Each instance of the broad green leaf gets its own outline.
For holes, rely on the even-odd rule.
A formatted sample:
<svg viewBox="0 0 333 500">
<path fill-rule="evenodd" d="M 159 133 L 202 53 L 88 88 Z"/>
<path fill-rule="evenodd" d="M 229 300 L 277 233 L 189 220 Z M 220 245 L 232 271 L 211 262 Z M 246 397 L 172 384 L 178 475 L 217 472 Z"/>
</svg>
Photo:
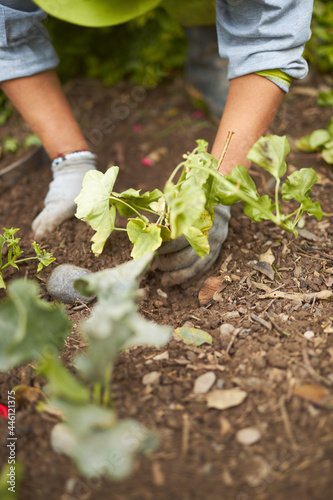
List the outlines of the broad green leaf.
<svg viewBox="0 0 333 500">
<path fill-rule="evenodd" d="M 161 231 L 161 233 L 160 234 L 163 242 L 170 241 L 171 237 L 171 233 L 169 228 L 163 225 L 157 225 L 157 227 L 159 227 Z"/>
<path fill-rule="evenodd" d="M 231 205 L 243 199 L 244 194 L 255 200 L 259 198 L 259 195 L 257 191 L 256 186 L 253 180 L 250 176 L 247 169 L 243 165 L 239 165 L 234 167 L 229 175 L 225 176 L 221 176 L 221 181 L 217 181 L 215 188 L 215 204 L 221 203 L 225 205 Z M 229 186 L 231 182 L 232 187 Z"/>
<path fill-rule="evenodd" d="M 332 138 L 333 136 L 333 117 L 332 117 L 327 126 L 328 127 L 326 127 Z"/>
<path fill-rule="evenodd" d="M 181 327 L 174 330 L 174 334 L 181 339 L 184 343 L 189 344 L 196 346 L 199 346 L 205 343 L 212 344 L 212 336 L 206 332 L 200 329 L 184 327 Z"/>
<path fill-rule="evenodd" d="M 281 137 L 274 135 L 261 137 L 253 146 L 247 156 L 249 160 L 259 165 L 271 174 L 276 179 L 283 176 L 285 173 L 287 168 L 285 160 L 286 157 L 290 151 L 290 146 L 286 136 Z"/>
<path fill-rule="evenodd" d="M 3 148 L 4 152 L 9 153 L 16 153 L 18 150 L 20 146 L 19 143 L 17 139 L 13 137 L 8 136 L 3 139 Z"/>
<path fill-rule="evenodd" d="M 71 331 L 71 322 L 66 313 L 65 309 L 59 304 L 54 305 L 38 298 L 39 292 L 38 285 L 34 282 L 20 279 L 12 282 L 8 287 L 8 297 L 0 303 L 0 369 L 4 371 L 27 361 L 43 358 L 45 352 L 58 352 L 62 349 L 64 341 Z"/>
<path fill-rule="evenodd" d="M 302 204 L 312 191 L 311 188 L 319 179 L 315 171 L 311 168 L 303 168 L 299 170 L 295 170 L 292 174 L 288 176 L 286 180 L 282 185 L 281 190 L 283 200 L 289 200 L 294 199 Z"/>
<path fill-rule="evenodd" d="M 24 146 L 27 147 L 34 147 L 32 146 L 38 147 L 42 146 L 41 140 L 39 138 L 36 134 L 31 134 L 27 136 L 24 142 Z"/>
<path fill-rule="evenodd" d="M 163 194 L 160 190 L 156 189 L 151 192 L 148 191 L 140 195 L 140 190 L 136 190 L 131 188 L 119 194 L 114 194 L 120 201 L 115 201 L 117 209 L 121 215 L 126 216 L 134 215 L 135 211 L 123 203 L 121 201 L 122 200 L 138 211 L 149 209 L 151 203 L 156 203 L 161 198 Z"/>
<path fill-rule="evenodd" d="M 117 175 L 119 171 L 119 167 L 112 167 L 107 170 L 105 174 L 95 170 L 88 171 L 84 177 L 81 191 L 77 198 L 74 200 L 77 205 L 76 217 L 85 221 L 88 221 L 91 226 L 96 232 L 92 239 L 92 251 L 98 255 L 102 252 L 107 239 L 115 228 L 115 224 L 116 210 L 114 206 L 110 206 L 110 198 Z"/>
<path fill-rule="evenodd" d="M 63 398 L 74 403 L 88 403 L 90 396 L 88 389 L 73 375 L 67 370 L 60 359 L 53 356 L 45 356 L 37 366 L 37 372 L 47 378 L 48 382 L 44 389 L 44 390 L 48 396 Z"/>
<path fill-rule="evenodd" d="M 304 202 L 302 204 L 302 210 L 315 217 L 320 221 L 322 219 L 323 213 L 319 202 L 318 201 L 314 202 L 311 198 L 306 198 Z"/>
<path fill-rule="evenodd" d="M 201 188 L 193 184 L 188 184 L 179 192 L 172 189 L 171 190 L 167 189 L 165 192 L 165 197 L 170 214 L 169 215 L 171 235 L 171 238 L 174 239 L 183 234 L 191 227 L 194 221 L 200 218 L 201 215 L 204 211 L 206 199 L 204 193 Z"/>
<path fill-rule="evenodd" d="M 310 138 L 311 134 L 309 134 L 302 137 L 298 140 L 295 142 L 295 146 L 300 150 L 308 153 L 316 151 L 316 148 L 312 147 L 310 143 Z"/>
<path fill-rule="evenodd" d="M 311 133 L 309 139 L 310 147 L 314 149 L 315 150 L 319 148 L 332 139 L 331 135 L 330 134 L 327 130 L 323 129 L 318 129 Z"/>
<path fill-rule="evenodd" d="M 121 2 L 118 0 L 74 0 L 67 1 L 61 0 L 34 0 L 35 3 L 50 15 L 71 23 L 91 27 L 99 27 L 115 25 L 123 23 L 141 15 L 158 5 L 161 0 L 126 0 L 126 2 Z"/>
<path fill-rule="evenodd" d="M 275 208 L 275 204 L 272 203 L 272 201 L 268 195 L 265 195 L 255 201 L 263 208 L 260 210 L 249 203 L 245 202 L 243 204 L 244 213 L 251 218 L 252 222 L 259 222 L 263 220 L 272 220 L 271 216 Z M 269 213 L 269 215 L 265 215 L 264 211 Z"/>
<path fill-rule="evenodd" d="M 188 230 L 184 232 L 186 238 L 196 253 L 202 258 L 209 253 L 210 249 L 208 238 L 208 234 L 213 224 L 213 218 L 211 214 L 206 209 L 198 220 L 194 222 L 192 226 Z"/>
<path fill-rule="evenodd" d="M 132 259 L 137 259 L 149 253 L 153 252 L 159 248 L 162 244 L 161 231 L 160 227 L 156 226 L 157 225 L 151 223 L 147 225 L 140 219 L 130 219 L 127 225 L 127 231 L 130 241 L 134 244 L 131 254 Z"/>
<path fill-rule="evenodd" d="M 333 147 L 330 149 L 324 149 L 322 152 L 322 156 L 325 161 L 329 164 L 333 164 Z"/>
</svg>

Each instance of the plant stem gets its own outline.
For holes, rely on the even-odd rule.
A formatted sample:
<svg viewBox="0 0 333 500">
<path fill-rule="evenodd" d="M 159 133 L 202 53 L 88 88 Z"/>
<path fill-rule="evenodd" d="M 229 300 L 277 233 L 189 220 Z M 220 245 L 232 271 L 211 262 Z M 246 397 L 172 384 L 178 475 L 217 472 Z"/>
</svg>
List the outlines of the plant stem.
<svg viewBox="0 0 333 500">
<path fill-rule="evenodd" d="M 231 140 L 234 133 L 233 131 L 229 131 L 227 137 L 226 141 L 222 150 L 220 157 L 218 161 L 218 171 L 223 161 L 228 148 Z"/>
<path fill-rule="evenodd" d="M 281 220 L 280 210 L 279 201 L 279 192 L 280 182 L 280 178 L 277 177 L 276 179 L 275 192 L 275 203 L 276 217 L 277 217 L 280 222 Z"/>
<path fill-rule="evenodd" d="M 121 203 L 126 206 L 131 210 L 136 213 L 143 222 L 146 223 L 146 222 L 143 216 L 135 209 L 129 204 L 125 202 L 121 199 L 111 195 L 110 198 L 112 200 L 114 200 Z"/>
</svg>

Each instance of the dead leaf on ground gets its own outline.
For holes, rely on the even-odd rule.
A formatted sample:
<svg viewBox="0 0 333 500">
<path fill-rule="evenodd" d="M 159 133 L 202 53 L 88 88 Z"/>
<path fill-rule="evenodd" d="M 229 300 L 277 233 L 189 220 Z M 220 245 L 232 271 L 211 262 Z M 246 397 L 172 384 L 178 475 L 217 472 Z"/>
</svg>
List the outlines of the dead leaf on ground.
<svg viewBox="0 0 333 500">
<path fill-rule="evenodd" d="M 314 404 L 321 407 L 329 410 L 333 410 L 333 394 L 329 390 L 322 386 L 317 384 L 305 384 L 298 386 L 293 387 L 293 394 Z"/>
<path fill-rule="evenodd" d="M 214 299 L 214 295 L 222 291 L 223 286 L 225 279 L 223 275 L 215 277 L 209 277 L 204 283 L 199 292 L 198 296 L 200 305 L 203 306 L 210 302 L 210 301 Z"/>
<path fill-rule="evenodd" d="M 274 263 L 275 259 L 274 255 L 270 247 L 265 253 L 259 255 L 259 261 L 261 262 L 265 262 L 271 265 Z"/>
<path fill-rule="evenodd" d="M 206 332 L 200 329 L 184 327 L 181 327 L 174 330 L 174 335 L 177 340 L 182 340 L 186 344 L 194 345 L 199 346 L 205 343 L 212 344 L 212 336 Z"/>
<path fill-rule="evenodd" d="M 271 264 L 268 263 L 264 261 L 260 261 L 258 262 L 257 262 L 253 265 L 253 269 L 263 274 L 269 278 L 269 279 L 274 280 L 274 270 Z"/>
<path fill-rule="evenodd" d="M 196 394 L 206 394 L 212 387 L 216 380 L 216 376 L 214 372 L 210 371 L 201 375 L 195 380 L 193 392 Z"/>
<path fill-rule="evenodd" d="M 207 404 L 208 408 L 213 408 L 221 410 L 227 409 L 239 405 L 245 400 L 247 396 L 246 392 L 238 388 L 232 388 L 234 389 L 219 390 L 215 390 L 207 395 Z"/>
<path fill-rule="evenodd" d="M 263 295 L 259 295 L 256 297 L 260 299 L 275 298 L 282 298 L 290 300 L 295 300 L 300 301 L 309 302 L 313 299 L 329 300 L 333 298 L 333 291 L 329 290 L 323 290 L 318 292 L 308 293 L 291 293 L 279 291 L 278 290 Z"/>
</svg>

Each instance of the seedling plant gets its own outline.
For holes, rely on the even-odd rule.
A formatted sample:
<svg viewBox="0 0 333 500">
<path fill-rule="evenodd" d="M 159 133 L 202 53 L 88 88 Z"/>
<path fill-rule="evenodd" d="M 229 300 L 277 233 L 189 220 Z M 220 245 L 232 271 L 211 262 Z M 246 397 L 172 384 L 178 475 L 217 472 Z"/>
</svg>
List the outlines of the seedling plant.
<svg viewBox="0 0 333 500">
<path fill-rule="evenodd" d="M 36 255 L 33 257 L 19 258 L 23 253 L 20 247 L 19 243 L 21 239 L 16 237 L 16 234 L 19 230 L 19 228 L 10 228 L 12 229 L 3 228 L 3 234 L 0 234 L 0 288 L 7 288 L 2 273 L 7 267 L 12 267 L 18 270 L 19 268 L 17 264 L 31 260 L 38 260 L 37 273 L 56 260 L 51 253 L 47 252 L 39 247 L 39 244 L 34 241 L 32 244 Z"/>
<path fill-rule="evenodd" d="M 108 169 L 105 174 L 98 171 L 90 171 L 85 176 L 81 192 L 76 199 L 77 207 L 76 217 L 88 222 L 96 232 L 92 238 L 92 250 L 95 255 L 101 254 L 106 241 L 114 230 L 125 230 L 133 245 L 132 256 L 135 260 L 149 252 L 155 252 L 163 243 L 184 235 L 197 254 L 202 258 L 209 253 L 208 233 L 214 222 L 214 206 L 219 204 L 231 205 L 242 200 L 245 214 L 254 222 L 269 220 L 297 237 L 297 226 L 304 212 L 314 216 L 319 220 L 324 216 L 319 203 L 311 198 L 312 187 L 319 179 L 313 169 L 305 168 L 295 171 L 282 183 L 281 179 L 287 172 L 286 158 L 290 150 L 289 142 L 286 137 L 272 135 L 259 139 L 248 154 L 248 158 L 268 172 L 275 179 L 275 194 L 272 200 L 267 193 L 260 197 L 254 181 L 246 168 L 242 165 L 235 166 L 229 175 L 223 176 L 218 172 L 225 150 L 219 161 L 207 152 L 208 143 L 202 140 L 197 141 L 198 146 L 190 153 L 184 154 L 184 160 L 174 170 L 165 185 L 163 192 L 157 189 L 142 193 L 131 188 L 120 193 L 113 191 L 119 168 L 115 166 Z M 117 211 L 120 215 L 128 217 L 126 229 L 115 226 Z M 295 201 L 296 207 L 291 213 L 286 212 L 282 202 L 291 200 Z"/>
</svg>

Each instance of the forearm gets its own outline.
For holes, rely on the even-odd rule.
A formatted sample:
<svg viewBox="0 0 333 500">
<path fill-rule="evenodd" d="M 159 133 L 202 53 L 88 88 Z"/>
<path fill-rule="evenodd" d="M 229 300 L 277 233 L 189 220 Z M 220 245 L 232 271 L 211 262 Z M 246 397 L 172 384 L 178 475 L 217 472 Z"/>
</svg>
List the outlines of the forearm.
<svg viewBox="0 0 333 500">
<path fill-rule="evenodd" d="M 48 70 L 35 75 L 4 81 L 1 85 L 2 89 L 12 102 L 21 115 L 39 137 L 43 144 L 48 154 L 52 160 L 60 154 L 66 154 L 76 151 L 89 149 L 85 139 L 74 116 L 60 85 L 58 78 L 54 70 Z"/>
<path fill-rule="evenodd" d="M 249 169 L 250 163 L 246 158 L 247 154 L 252 146 L 267 130 L 274 117 L 281 102 L 284 96 L 284 92 L 276 85 L 266 78 L 255 74 L 251 74 L 240 77 L 231 80 L 226 104 L 217 134 L 212 149 L 212 153 L 216 158 L 220 157 L 223 148 L 229 131 L 233 131 L 234 133 L 220 169 L 221 174 L 226 174 L 230 173 L 233 167 L 239 164 L 243 164 Z"/>
</svg>

